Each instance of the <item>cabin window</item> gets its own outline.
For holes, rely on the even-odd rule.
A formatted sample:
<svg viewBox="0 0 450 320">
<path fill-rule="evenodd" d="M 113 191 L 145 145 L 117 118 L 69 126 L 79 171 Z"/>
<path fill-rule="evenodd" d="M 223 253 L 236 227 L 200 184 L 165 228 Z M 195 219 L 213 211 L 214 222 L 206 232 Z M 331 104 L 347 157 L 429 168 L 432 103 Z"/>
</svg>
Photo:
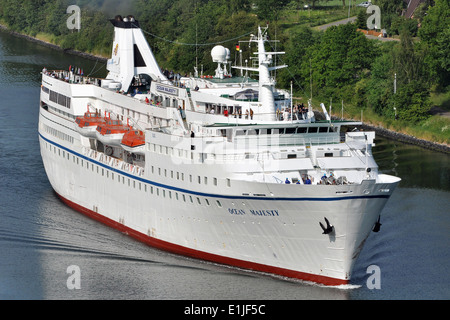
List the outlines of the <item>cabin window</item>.
<svg viewBox="0 0 450 320">
<path fill-rule="evenodd" d="M 218 200 L 216 200 L 216 203 L 219 208 L 223 207 L 222 206 L 221 202 Z"/>
<path fill-rule="evenodd" d="M 296 128 L 286 128 L 285 131 L 286 134 L 295 134 L 296 130 Z"/>
<path fill-rule="evenodd" d="M 297 130 L 297 134 L 303 134 L 307 132 L 307 128 L 305 127 L 298 127 Z"/>
<path fill-rule="evenodd" d="M 327 133 L 328 131 L 328 127 L 319 127 L 319 133 Z"/>
<path fill-rule="evenodd" d="M 308 133 L 317 133 L 318 127 L 309 127 L 308 129 Z"/>
</svg>

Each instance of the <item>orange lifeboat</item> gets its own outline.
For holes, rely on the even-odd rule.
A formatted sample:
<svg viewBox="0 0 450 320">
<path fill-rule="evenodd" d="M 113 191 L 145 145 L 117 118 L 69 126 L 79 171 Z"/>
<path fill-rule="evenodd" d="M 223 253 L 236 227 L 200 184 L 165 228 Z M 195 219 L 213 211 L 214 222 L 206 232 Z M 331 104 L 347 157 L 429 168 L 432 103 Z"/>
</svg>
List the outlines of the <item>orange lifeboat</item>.
<svg viewBox="0 0 450 320">
<path fill-rule="evenodd" d="M 87 112 L 83 115 L 85 116 L 77 117 L 75 121 L 77 125 L 76 126 L 76 130 L 82 135 L 86 137 L 95 138 L 96 138 L 96 129 L 98 125 L 105 123 L 105 119 L 99 114 L 95 112 Z"/>
<path fill-rule="evenodd" d="M 137 154 L 144 155 L 145 139 L 145 134 L 143 131 L 139 130 L 131 130 L 127 132 L 126 132 L 123 137 L 121 143 L 121 147 L 128 152 Z"/>
<path fill-rule="evenodd" d="M 119 146 L 125 133 L 131 130 L 132 128 L 131 126 L 123 124 L 120 120 L 114 120 L 107 118 L 104 123 L 98 124 L 96 131 L 96 138 L 104 144 L 112 146 Z"/>
</svg>

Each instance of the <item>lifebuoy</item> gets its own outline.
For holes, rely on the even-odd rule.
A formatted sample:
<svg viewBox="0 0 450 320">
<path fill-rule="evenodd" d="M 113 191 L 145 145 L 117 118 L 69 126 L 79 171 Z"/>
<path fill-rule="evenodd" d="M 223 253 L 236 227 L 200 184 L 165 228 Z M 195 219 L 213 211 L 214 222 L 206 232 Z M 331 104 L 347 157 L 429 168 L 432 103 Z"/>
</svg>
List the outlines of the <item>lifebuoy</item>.
<svg viewBox="0 0 450 320">
<path fill-rule="evenodd" d="M 106 147 L 105 150 L 105 154 L 109 156 L 111 156 L 113 154 L 113 150 L 112 147 Z"/>
</svg>

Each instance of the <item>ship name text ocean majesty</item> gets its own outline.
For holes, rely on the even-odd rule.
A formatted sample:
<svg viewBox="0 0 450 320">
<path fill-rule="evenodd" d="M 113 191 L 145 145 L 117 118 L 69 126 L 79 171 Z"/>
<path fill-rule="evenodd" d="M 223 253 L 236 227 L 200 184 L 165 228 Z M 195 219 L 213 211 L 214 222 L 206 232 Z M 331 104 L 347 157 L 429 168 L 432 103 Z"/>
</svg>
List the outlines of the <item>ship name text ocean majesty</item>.
<svg viewBox="0 0 450 320">
<path fill-rule="evenodd" d="M 255 210 L 251 209 L 247 211 L 243 209 L 240 209 L 228 208 L 228 212 L 231 214 L 238 215 L 245 215 L 248 213 L 249 213 L 255 216 L 279 216 L 279 214 L 278 210 Z"/>
</svg>

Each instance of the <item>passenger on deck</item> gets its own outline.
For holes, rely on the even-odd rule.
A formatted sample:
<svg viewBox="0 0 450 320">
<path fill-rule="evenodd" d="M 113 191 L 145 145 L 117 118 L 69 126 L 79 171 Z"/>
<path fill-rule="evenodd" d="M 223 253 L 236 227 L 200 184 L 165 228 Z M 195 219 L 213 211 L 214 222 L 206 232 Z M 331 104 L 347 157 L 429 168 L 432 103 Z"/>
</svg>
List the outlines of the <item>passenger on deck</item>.
<svg viewBox="0 0 450 320">
<path fill-rule="evenodd" d="M 291 183 L 288 178 L 286 178 L 285 183 L 286 184 L 290 184 Z"/>
</svg>

